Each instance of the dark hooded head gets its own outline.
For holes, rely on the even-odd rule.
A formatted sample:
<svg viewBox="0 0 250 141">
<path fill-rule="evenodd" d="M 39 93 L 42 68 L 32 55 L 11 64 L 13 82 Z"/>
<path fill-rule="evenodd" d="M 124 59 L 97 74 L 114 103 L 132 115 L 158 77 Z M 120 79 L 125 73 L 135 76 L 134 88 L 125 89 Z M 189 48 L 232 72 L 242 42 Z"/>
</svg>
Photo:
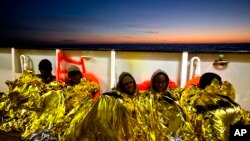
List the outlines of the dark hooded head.
<svg viewBox="0 0 250 141">
<path fill-rule="evenodd" d="M 73 65 L 69 67 L 68 74 L 69 82 L 68 83 L 72 85 L 76 85 L 76 84 L 80 83 L 80 82 L 82 78 L 83 77 L 81 72 L 79 68 L 80 67 L 78 67 L 74 65 Z"/>
<path fill-rule="evenodd" d="M 200 78 L 199 86 L 201 89 L 205 89 L 206 87 L 207 86 L 211 84 L 214 79 L 217 79 L 221 85 L 222 82 L 221 77 L 217 74 L 210 72 L 207 73 L 204 73 Z"/>
<path fill-rule="evenodd" d="M 39 70 L 41 74 L 41 78 L 46 78 L 51 76 L 52 66 L 51 62 L 47 59 L 44 59 L 40 61 L 38 66 L 39 68 Z"/>
<path fill-rule="evenodd" d="M 166 91 L 166 90 L 168 87 L 169 82 L 169 78 L 167 74 L 166 72 L 165 74 L 165 72 L 161 70 L 158 70 L 154 72 L 151 78 L 151 91 L 155 92 L 159 92 Z"/>
<path fill-rule="evenodd" d="M 136 91 L 136 84 L 135 80 L 131 74 L 127 72 L 124 72 L 120 74 L 118 83 L 117 88 L 120 92 L 125 93 L 129 95 L 134 95 L 134 94 Z"/>
</svg>

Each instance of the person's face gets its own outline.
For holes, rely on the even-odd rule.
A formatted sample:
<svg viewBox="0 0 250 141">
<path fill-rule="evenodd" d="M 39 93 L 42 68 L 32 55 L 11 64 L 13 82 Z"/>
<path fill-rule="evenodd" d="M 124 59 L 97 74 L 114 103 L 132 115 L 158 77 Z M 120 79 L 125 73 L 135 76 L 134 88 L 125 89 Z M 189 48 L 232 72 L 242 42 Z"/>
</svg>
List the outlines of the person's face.
<svg viewBox="0 0 250 141">
<path fill-rule="evenodd" d="M 122 85 L 124 85 L 124 89 L 127 94 L 132 95 L 135 93 L 135 85 L 134 81 L 129 81 L 131 82 L 128 82 L 124 84 Z"/>
<path fill-rule="evenodd" d="M 153 82 L 153 86 L 155 91 L 157 92 L 161 92 L 166 90 L 168 85 L 167 82 L 165 75 L 161 74 L 159 74 L 155 76 Z"/>
<path fill-rule="evenodd" d="M 40 69 L 41 76 L 42 78 L 46 78 L 50 76 L 51 74 L 51 70 L 49 69 Z"/>
<path fill-rule="evenodd" d="M 73 72 L 73 73 L 69 75 L 69 79 L 75 84 L 81 83 L 80 82 L 80 81 L 82 77 L 82 76 L 81 72 Z"/>
</svg>

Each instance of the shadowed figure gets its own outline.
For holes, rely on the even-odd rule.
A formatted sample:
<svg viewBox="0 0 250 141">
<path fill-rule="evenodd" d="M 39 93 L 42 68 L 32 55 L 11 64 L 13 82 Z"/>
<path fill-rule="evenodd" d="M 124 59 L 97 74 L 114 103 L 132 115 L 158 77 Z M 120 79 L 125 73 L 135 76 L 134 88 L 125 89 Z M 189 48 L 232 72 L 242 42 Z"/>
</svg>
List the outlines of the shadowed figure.
<svg viewBox="0 0 250 141">
<path fill-rule="evenodd" d="M 56 77 L 52 75 L 52 66 L 51 62 L 47 59 L 44 59 L 40 61 L 38 66 L 39 68 L 40 74 L 36 75 L 41 78 L 44 83 L 47 84 L 51 82 L 56 80 Z"/>
<path fill-rule="evenodd" d="M 80 83 L 80 82 L 83 77 L 83 76 L 79 68 L 80 67 L 78 67 L 74 65 L 70 66 L 70 67 L 68 71 L 68 79 L 69 79 L 67 83 L 69 85 L 73 86 Z"/>
<path fill-rule="evenodd" d="M 230 97 L 231 95 L 232 99 L 235 91 L 230 83 L 226 81 L 222 82 L 221 78 L 217 73 L 208 72 L 203 74 L 200 78 L 200 82 L 198 86 L 191 87 L 183 91 L 182 96 L 180 102 L 181 106 L 187 115 L 189 119 L 193 125 L 198 136 L 199 140 L 209 141 L 212 140 L 229 141 L 229 133 L 230 125 L 240 124 L 244 124 L 244 120 L 241 109 L 240 105 L 233 101 Z"/>
</svg>

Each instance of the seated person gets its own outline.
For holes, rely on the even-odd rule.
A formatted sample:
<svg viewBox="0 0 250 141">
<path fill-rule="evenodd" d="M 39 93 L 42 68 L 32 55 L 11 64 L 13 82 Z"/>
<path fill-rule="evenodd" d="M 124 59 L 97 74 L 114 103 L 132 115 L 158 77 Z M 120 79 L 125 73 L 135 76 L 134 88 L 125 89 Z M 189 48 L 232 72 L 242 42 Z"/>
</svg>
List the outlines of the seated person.
<svg viewBox="0 0 250 141">
<path fill-rule="evenodd" d="M 186 116 L 183 112 L 180 106 L 174 101 L 175 99 L 168 90 L 169 82 L 169 78 L 166 72 L 165 72 L 161 70 L 156 70 L 153 74 L 151 78 L 151 89 L 148 95 L 144 95 L 143 99 L 149 99 L 146 97 L 149 97 L 153 102 L 152 108 L 147 108 L 157 112 L 153 115 L 155 121 L 157 121 L 158 125 L 162 125 L 160 126 L 156 126 L 155 130 L 159 131 L 154 133 L 157 138 L 157 140 L 174 140 L 174 138 L 182 140 L 196 140 L 196 137 L 192 127 L 190 123 L 186 120 Z M 163 133 L 165 134 L 160 134 Z"/>
<path fill-rule="evenodd" d="M 169 85 L 169 78 L 167 74 L 163 71 L 162 70 L 158 70 L 156 71 L 155 71 L 151 78 L 151 93 L 155 94 L 159 94 L 163 96 L 167 96 L 167 97 L 172 99 L 175 100 L 175 99 L 167 90 L 167 89 Z"/>
<path fill-rule="evenodd" d="M 102 95 L 107 95 L 112 96 L 118 98 L 126 97 L 130 98 L 134 98 L 134 96 L 136 96 L 138 92 L 137 93 L 136 83 L 134 78 L 130 73 L 126 72 L 122 72 L 119 77 L 119 80 L 116 88 L 112 88 L 114 89 L 110 92 L 107 92 Z"/>
<path fill-rule="evenodd" d="M 240 124 L 244 124 L 243 117 L 241 113 L 241 109 L 240 105 L 236 103 L 230 98 L 228 94 L 230 94 L 234 91 L 233 87 L 226 82 L 222 82 L 221 77 L 215 73 L 209 72 L 203 74 L 200 78 L 200 82 L 198 86 L 191 87 L 183 91 L 181 98 L 180 104 L 186 114 L 193 125 L 195 129 L 195 131 L 198 135 L 199 140 L 216 140 L 225 141 L 229 140 L 229 133 L 230 125 Z M 224 86 L 227 89 L 223 89 Z"/>
<path fill-rule="evenodd" d="M 68 79 L 69 79 L 67 83 L 66 81 L 67 84 L 73 86 L 80 83 L 80 82 L 83 77 L 83 76 L 79 68 L 80 67 L 78 67 L 74 65 L 70 66 L 70 67 L 68 71 Z"/>
<path fill-rule="evenodd" d="M 113 91 L 102 94 L 84 120 L 82 129 L 81 136 L 87 140 L 99 140 L 97 139 L 114 141 L 117 140 L 137 140 L 137 134 L 145 131 L 138 127 L 138 123 L 136 118 L 137 112 L 135 107 L 137 98 L 136 83 L 134 78 L 131 74 L 127 72 L 120 73 L 119 80 L 117 86 Z"/>
<path fill-rule="evenodd" d="M 219 83 L 220 86 L 222 83 L 221 77 L 217 74 L 209 72 L 208 73 L 204 73 L 200 78 L 199 86 L 201 89 L 205 89 L 206 87 L 207 86 L 211 84 L 214 79 L 217 79 Z"/>
<path fill-rule="evenodd" d="M 44 83 L 47 84 L 51 82 L 56 80 L 56 77 L 52 75 L 52 66 L 51 62 L 47 59 L 44 59 L 39 62 L 39 67 L 38 65 L 40 73 L 41 74 L 36 75 L 41 78 Z"/>
<path fill-rule="evenodd" d="M 122 72 L 124 73 L 121 73 L 119 77 L 119 81 L 117 85 L 118 92 L 119 90 L 120 92 L 125 94 L 132 98 L 136 93 L 137 92 L 136 89 L 136 84 L 135 80 L 131 74 L 126 72 Z"/>
</svg>

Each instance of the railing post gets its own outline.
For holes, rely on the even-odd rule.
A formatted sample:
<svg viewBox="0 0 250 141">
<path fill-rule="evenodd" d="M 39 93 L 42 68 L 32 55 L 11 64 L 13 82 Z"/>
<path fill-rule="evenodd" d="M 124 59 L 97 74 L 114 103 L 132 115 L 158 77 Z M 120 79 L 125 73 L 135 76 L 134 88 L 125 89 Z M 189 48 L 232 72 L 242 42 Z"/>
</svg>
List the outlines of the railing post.
<svg viewBox="0 0 250 141">
<path fill-rule="evenodd" d="M 183 52 L 182 55 L 182 60 L 181 64 L 182 62 L 181 73 L 181 86 L 180 84 L 181 88 L 184 88 L 187 81 L 186 82 L 187 78 L 187 73 L 188 59 L 188 52 Z"/>
</svg>

